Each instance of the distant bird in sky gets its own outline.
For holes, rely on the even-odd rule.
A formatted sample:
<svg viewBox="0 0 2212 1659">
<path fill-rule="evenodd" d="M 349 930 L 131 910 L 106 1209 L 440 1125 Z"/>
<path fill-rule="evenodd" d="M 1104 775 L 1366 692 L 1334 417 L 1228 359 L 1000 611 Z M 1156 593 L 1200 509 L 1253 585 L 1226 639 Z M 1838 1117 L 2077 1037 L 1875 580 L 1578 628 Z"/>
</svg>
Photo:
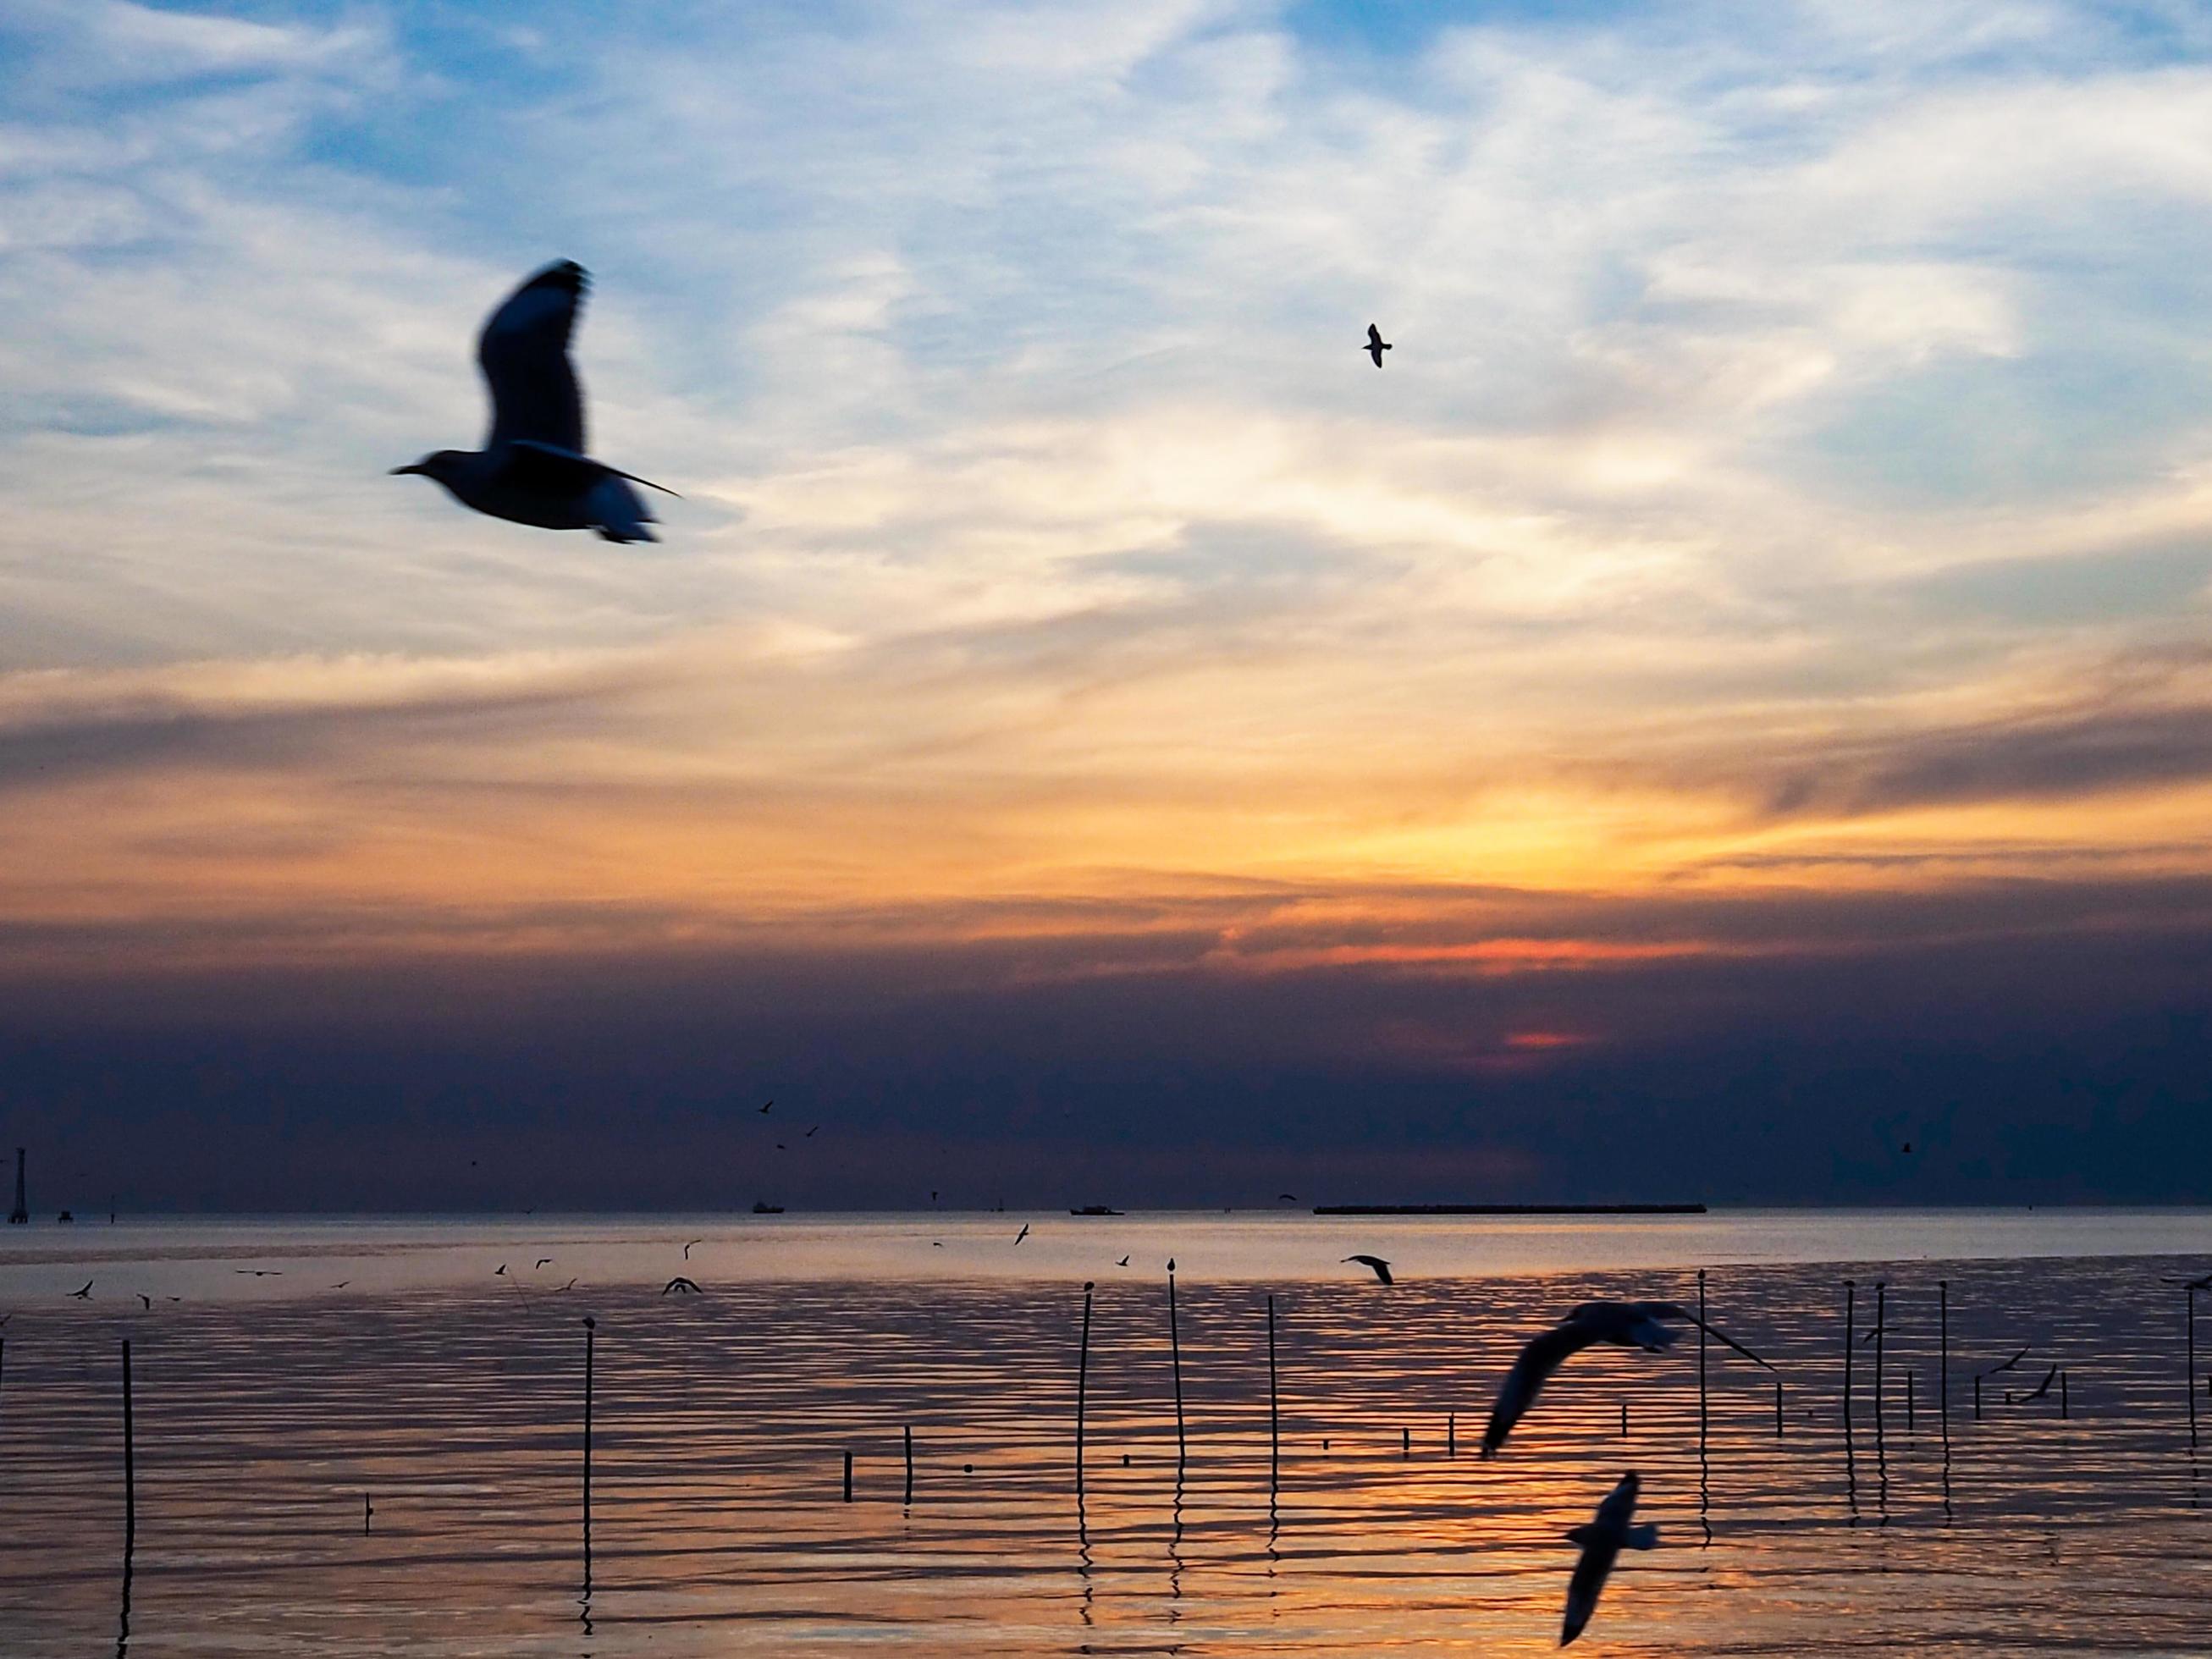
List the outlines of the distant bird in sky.
<svg viewBox="0 0 2212 1659">
<path fill-rule="evenodd" d="M 141 1292 L 137 1294 L 143 1305 L 144 1310 L 151 1311 L 152 1301 L 149 1295 Z"/>
<path fill-rule="evenodd" d="M 77 1291 L 69 1293 L 70 1297 L 77 1299 L 89 1299 L 94 1283 L 94 1279 L 88 1279 L 86 1285 Z"/>
<path fill-rule="evenodd" d="M 1278 1201 L 1294 1202 L 1297 1201 L 1296 1195 L 1287 1192 L 1278 1194 Z"/>
<path fill-rule="evenodd" d="M 812 1138 L 821 1126 L 817 1124 L 810 1127 L 805 1133 L 804 1138 Z"/>
<path fill-rule="evenodd" d="M 337 1282 L 329 1287 L 334 1290 L 340 1290 L 349 1287 L 350 1280 Z"/>
<path fill-rule="evenodd" d="M 1492 1456 L 1534 1402 L 1547 1380 L 1567 1358 L 1588 1346 L 1602 1343 L 1662 1353 L 1673 1346 L 1676 1336 L 1666 1321 L 1699 1326 L 1716 1339 L 1771 1372 L 1774 1369 L 1754 1353 L 1674 1303 L 1597 1301 L 1578 1305 L 1553 1328 L 1528 1342 L 1503 1382 L 1483 1437 L 1482 1456 Z"/>
<path fill-rule="evenodd" d="M 571 1290 L 578 1281 L 576 1278 L 573 1278 L 558 1288 L 558 1291 L 566 1291 Z"/>
<path fill-rule="evenodd" d="M 1030 1231 L 1030 1225 L 1024 1222 L 1014 1242 L 1017 1246 L 1027 1237 Z"/>
<path fill-rule="evenodd" d="M 533 1270 L 541 1269 L 544 1266 L 550 1264 L 554 1260 L 553 1258 L 538 1258 L 534 1265 Z"/>
<path fill-rule="evenodd" d="M 759 1113 L 765 1115 L 769 1112 L 774 1103 L 773 1098 L 758 1108 Z"/>
<path fill-rule="evenodd" d="M 932 1241 L 932 1247 L 939 1249 L 945 1248 L 941 1241 Z"/>
<path fill-rule="evenodd" d="M 687 1277 L 678 1276 L 671 1279 L 664 1287 L 662 1294 L 677 1293 L 700 1293 L 700 1287 Z"/>
<path fill-rule="evenodd" d="M 689 1261 L 692 1247 L 697 1243 L 703 1243 L 703 1239 L 696 1238 L 685 1243 L 683 1248 L 684 1260 Z"/>
<path fill-rule="evenodd" d="M 1382 365 L 1382 353 L 1393 349 L 1391 343 L 1382 340 L 1377 326 L 1370 323 L 1367 334 L 1367 343 L 1364 349 L 1370 356 L 1375 367 L 1380 368 Z"/>
<path fill-rule="evenodd" d="M 1126 1267 L 1130 1264 L 1131 1256 L 1126 1254 L 1123 1257 L 1120 1258 L 1115 1266 L 1122 1267 Z"/>
<path fill-rule="evenodd" d="M 2029 1351 L 2028 1347 L 2024 1346 L 2008 1358 L 1986 1370 L 1978 1376 L 1985 1376 L 2016 1368 Z"/>
<path fill-rule="evenodd" d="M 283 1270 L 236 1269 L 234 1273 L 244 1276 L 283 1276 Z"/>
<path fill-rule="evenodd" d="M 787 1146 L 784 1143 L 775 1143 L 775 1150 L 781 1151 L 788 1151 Z"/>
<path fill-rule="evenodd" d="M 1658 1547 L 1657 1528 L 1650 1524 L 1631 1524 L 1640 1487 L 1637 1474 L 1626 1473 L 1612 1492 L 1600 1503 L 1591 1522 L 1570 1529 L 1567 1540 L 1582 1546 L 1582 1553 L 1571 1580 L 1562 1626 L 1561 1647 L 1572 1644 L 1587 1626 L 1621 1549 L 1650 1550 Z"/>
<path fill-rule="evenodd" d="M 591 529 L 609 542 L 658 541 L 650 526 L 657 520 L 630 483 L 665 488 L 586 456 L 583 399 L 568 348 L 588 283 L 587 273 L 574 261 L 562 260 L 527 278 L 491 315 L 479 335 L 477 356 L 492 401 L 492 422 L 482 451 L 439 450 L 392 472 L 429 477 L 469 508 L 510 521 L 552 529 Z"/>
<path fill-rule="evenodd" d="M 1346 1263 L 1359 1263 L 1371 1269 L 1381 1284 L 1388 1285 L 1395 1283 L 1390 1269 L 1391 1264 L 1389 1261 L 1372 1255 L 1356 1254 L 1341 1259 Z"/>
<path fill-rule="evenodd" d="M 1908 1140 L 1902 1144 L 1901 1151 L 1905 1154 L 1911 1154 L 1913 1150 L 1911 1142 Z"/>
</svg>

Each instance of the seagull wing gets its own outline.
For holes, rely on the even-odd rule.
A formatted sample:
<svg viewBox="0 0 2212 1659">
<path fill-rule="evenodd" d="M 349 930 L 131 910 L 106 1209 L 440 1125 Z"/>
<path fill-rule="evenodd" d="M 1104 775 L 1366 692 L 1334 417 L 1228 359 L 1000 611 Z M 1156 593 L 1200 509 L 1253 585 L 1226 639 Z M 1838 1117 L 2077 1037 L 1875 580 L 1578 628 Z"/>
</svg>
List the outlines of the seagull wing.
<svg viewBox="0 0 2212 1659">
<path fill-rule="evenodd" d="M 1598 1546 L 1586 1544 L 1571 1580 L 1562 1626 L 1560 1646 L 1572 1643 L 1583 1632 L 1591 1619 L 1615 1559 L 1615 1552 Z"/>
<path fill-rule="evenodd" d="M 564 260 L 544 268 L 523 283 L 489 319 L 478 339 L 478 360 L 492 399 L 492 423 L 484 447 L 493 450 L 516 440 L 533 441 L 580 455 L 586 448 L 581 390 L 567 349 L 589 282 L 586 271 L 574 262 Z"/>
<path fill-rule="evenodd" d="M 1668 1302 L 1641 1304 L 1649 1312 L 1657 1316 L 1686 1322 L 1704 1330 L 1707 1334 L 1771 1372 L 1775 1370 L 1774 1367 L 1750 1350 L 1678 1304 Z"/>
<path fill-rule="evenodd" d="M 1546 1382 L 1565 1359 L 1597 1339 L 1592 1331 L 1567 1322 L 1540 1334 L 1526 1344 L 1502 1385 L 1483 1437 L 1483 1456 L 1492 1455 L 1504 1442 L 1516 1423 L 1533 1405 Z"/>
</svg>

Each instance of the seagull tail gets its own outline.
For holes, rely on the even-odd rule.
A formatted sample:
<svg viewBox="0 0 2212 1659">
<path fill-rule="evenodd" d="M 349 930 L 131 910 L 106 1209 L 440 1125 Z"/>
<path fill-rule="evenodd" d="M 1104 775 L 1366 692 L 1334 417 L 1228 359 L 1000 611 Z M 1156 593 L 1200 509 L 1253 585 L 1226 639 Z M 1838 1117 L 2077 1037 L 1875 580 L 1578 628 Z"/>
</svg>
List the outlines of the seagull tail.
<svg viewBox="0 0 2212 1659">
<path fill-rule="evenodd" d="M 658 520 L 645 503 L 625 481 L 627 476 L 611 470 L 589 492 L 586 506 L 589 524 L 603 539 L 619 544 L 659 541 L 650 526 Z"/>
</svg>

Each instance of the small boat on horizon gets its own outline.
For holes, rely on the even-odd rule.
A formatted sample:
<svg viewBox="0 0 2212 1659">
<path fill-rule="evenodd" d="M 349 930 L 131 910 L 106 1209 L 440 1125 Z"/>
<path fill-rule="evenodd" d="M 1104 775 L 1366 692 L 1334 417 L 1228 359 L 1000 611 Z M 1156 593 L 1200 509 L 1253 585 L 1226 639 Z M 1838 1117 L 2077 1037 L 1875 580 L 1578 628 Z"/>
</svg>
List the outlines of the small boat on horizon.
<svg viewBox="0 0 2212 1659">
<path fill-rule="evenodd" d="M 1103 1205 L 1091 1205 L 1071 1208 L 1070 1214 L 1075 1216 L 1097 1217 L 1122 1216 L 1123 1212 Z"/>
<path fill-rule="evenodd" d="M 784 1206 L 769 1204 L 764 1200 L 757 1200 L 751 1207 L 752 1213 L 758 1215 L 768 1215 L 784 1213 Z"/>
</svg>

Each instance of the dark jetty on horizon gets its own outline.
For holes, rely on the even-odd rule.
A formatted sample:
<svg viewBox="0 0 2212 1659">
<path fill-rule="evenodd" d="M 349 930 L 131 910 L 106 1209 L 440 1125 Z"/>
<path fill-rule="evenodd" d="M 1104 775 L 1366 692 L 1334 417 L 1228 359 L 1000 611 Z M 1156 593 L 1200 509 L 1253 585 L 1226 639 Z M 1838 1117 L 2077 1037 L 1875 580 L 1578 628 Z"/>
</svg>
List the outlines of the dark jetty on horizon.
<svg viewBox="0 0 2212 1659">
<path fill-rule="evenodd" d="M 1431 1215 L 1486 1216 L 1608 1215 L 1707 1214 L 1707 1206 L 1701 1203 L 1605 1203 L 1553 1205 L 1507 1204 L 1316 1205 L 1311 1212 L 1316 1215 L 1336 1216 Z"/>
</svg>

